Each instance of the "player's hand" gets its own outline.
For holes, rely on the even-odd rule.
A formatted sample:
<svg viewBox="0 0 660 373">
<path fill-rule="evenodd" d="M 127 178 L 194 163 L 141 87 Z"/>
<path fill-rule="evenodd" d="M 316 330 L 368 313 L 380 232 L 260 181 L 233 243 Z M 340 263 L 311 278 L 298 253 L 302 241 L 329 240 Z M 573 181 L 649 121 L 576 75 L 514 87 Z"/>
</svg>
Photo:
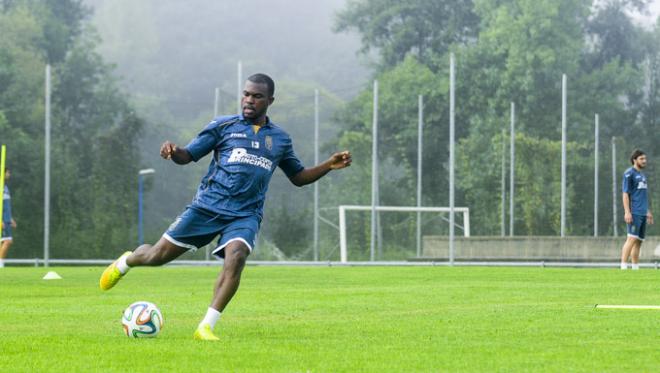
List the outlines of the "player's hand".
<svg viewBox="0 0 660 373">
<path fill-rule="evenodd" d="M 13 218 L 11 221 L 11 226 L 12 228 L 16 228 L 17 226 L 16 222 Z"/>
<path fill-rule="evenodd" d="M 177 145 L 169 141 L 165 141 L 162 145 L 160 149 L 160 154 L 162 158 L 167 159 L 171 159 L 173 153 L 177 150 Z"/>
<path fill-rule="evenodd" d="M 633 220 L 632 214 L 630 212 L 626 212 L 624 215 L 624 221 L 628 224 L 632 224 Z"/>
<path fill-rule="evenodd" d="M 648 224 L 654 224 L 654 221 L 652 213 L 649 211 L 647 214 L 647 220 Z"/>
<path fill-rule="evenodd" d="M 349 151 L 344 151 L 342 152 L 338 152 L 333 154 L 330 158 L 330 169 L 333 170 L 344 168 L 350 166 L 352 161 L 351 154 Z"/>
</svg>

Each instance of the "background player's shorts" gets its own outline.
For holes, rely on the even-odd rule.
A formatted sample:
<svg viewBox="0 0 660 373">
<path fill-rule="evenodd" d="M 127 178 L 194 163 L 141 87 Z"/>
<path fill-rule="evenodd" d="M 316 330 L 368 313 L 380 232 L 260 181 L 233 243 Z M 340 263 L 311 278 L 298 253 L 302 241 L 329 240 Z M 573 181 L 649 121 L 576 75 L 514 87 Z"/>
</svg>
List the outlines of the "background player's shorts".
<svg viewBox="0 0 660 373">
<path fill-rule="evenodd" d="M 646 215 L 636 215 L 632 214 L 633 220 L 632 224 L 627 224 L 627 232 L 629 237 L 633 237 L 643 241 L 645 237 L 646 223 Z"/>
<path fill-rule="evenodd" d="M 8 240 L 12 240 L 12 234 L 11 223 L 9 222 L 5 222 L 3 225 L 1 239 L 0 237 L 0 242 L 3 241 Z"/>
<path fill-rule="evenodd" d="M 224 249 L 230 242 L 238 240 L 246 244 L 251 252 L 255 246 L 261 219 L 257 216 L 241 217 L 235 217 L 220 215 L 204 210 L 189 206 L 174 222 L 163 235 L 165 239 L 178 246 L 194 251 L 210 243 L 216 236 L 220 235 L 216 249 L 213 250 L 213 254 L 220 258 L 224 258 Z"/>
</svg>

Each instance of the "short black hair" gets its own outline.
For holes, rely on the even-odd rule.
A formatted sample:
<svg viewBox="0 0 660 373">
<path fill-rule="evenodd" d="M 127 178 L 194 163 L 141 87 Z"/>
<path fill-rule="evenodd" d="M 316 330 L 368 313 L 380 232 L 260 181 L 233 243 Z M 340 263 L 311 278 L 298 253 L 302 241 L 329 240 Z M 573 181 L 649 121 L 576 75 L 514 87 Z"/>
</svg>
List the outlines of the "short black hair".
<svg viewBox="0 0 660 373">
<path fill-rule="evenodd" d="M 635 149 L 632 153 L 630 157 L 631 164 L 635 165 L 634 164 L 634 161 L 639 157 L 646 154 L 645 152 L 639 149 Z"/>
<path fill-rule="evenodd" d="M 251 75 L 247 79 L 247 80 L 255 83 L 264 84 L 267 86 L 269 97 L 273 97 L 275 90 L 275 84 L 273 80 L 268 75 L 260 73 L 259 73 Z"/>
</svg>

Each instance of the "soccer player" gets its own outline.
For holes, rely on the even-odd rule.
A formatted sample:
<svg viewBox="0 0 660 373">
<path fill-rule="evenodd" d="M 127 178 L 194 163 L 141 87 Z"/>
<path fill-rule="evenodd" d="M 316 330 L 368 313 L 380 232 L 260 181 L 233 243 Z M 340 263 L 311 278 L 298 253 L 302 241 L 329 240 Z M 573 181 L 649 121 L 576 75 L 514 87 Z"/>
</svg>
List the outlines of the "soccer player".
<svg viewBox="0 0 660 373">
<path fill-rule="evenodd" d="M 271 78 L 263 74 L 256 74 L 249 77 L 245 83 L 241 102 L 242 114 L 215 118 L 186 147 L 180 147 L 169 141 L 163 143 L 160 150 L 160 156 L 182 165 L 198 160 L 213 151 L 208 173 L 203 177 L 191 204 L 176 219 L 155 245 L 142 245 L 133 252 L 127 252 L 122 255 L 103 272 L 100 281 L 101 290 L 109 290 L 134 266 L 158 266 L 169 262 L 189 250 L 193 251 L 211 242 L 216 236 L 221 235 L 213 254 L 224 259 L 224 266 L 215 283 L 212 300 L 205 316 L 194 333 L 194 338 L 200 340 L 219 340 L 212 332 L 223 311 L 237 290 L 246 259 L 253 249 L 262 218 L 264 201 L 270 178 L 278 165 L 294 185 L 301 186 L 315 182 L 332 170 L 348 167 L 352 161 L 350 152 L 346 151 L 334 153 L 328 160 L 312 168 L 304 168 L 294 152 L 290 136 L 267 116 L 267 109 L 274 101 L 275 84 Z"/>
<path fill-rule="evenodd" d="M 9 168 L 5 168 L 5 182 L 3 196 L 2 232 L 0 240 L 0 268 L 4 268 L 4 259 L 9 249 L 13 242 L 12 233 L 12 228 L 16 228 L 17 225 L 12 216 L 11 209 L 11 201 L 10 192 L 7 183 L 11 175 Z"/>
<path fill-rule="evenodd" d="M 645 237 L 646 224 L 653 224 L 653 216 L 649 208 L 648 193 L 648 181 L 645 175 L 640 171 L 646 167 L 647 159 L 646 154 L 637 148 L 631 155 L 630 160 L 633 166 L 626 170 L 624 174 L 622 187 L 623 195 L 624 219 L 627 224 L 627 238 L 622 248 L 621 261 L 621 269 L 626 271 L 628 257 L 631 256 L 632 270 L 639 270 L 639 257 L 641 245 Z"/>
</svg>

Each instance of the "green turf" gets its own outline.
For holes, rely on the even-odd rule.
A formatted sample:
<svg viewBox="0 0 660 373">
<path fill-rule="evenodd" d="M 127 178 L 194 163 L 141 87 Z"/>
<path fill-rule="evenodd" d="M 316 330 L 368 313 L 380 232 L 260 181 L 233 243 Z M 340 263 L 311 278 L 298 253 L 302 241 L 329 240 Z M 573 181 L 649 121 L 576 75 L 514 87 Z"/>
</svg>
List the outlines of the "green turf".
<svg viewBox="0 0 660 373">
<path fill-rule="evenodd" d="M 660 310 L 595 310 L 593 304 L 660 304 L 657 270 L 628 271 L 593 269 L 394 267 L 315 268 L 309 267 L 247 267 L 237 296 L 223 315 L 219 325 L 220 344 L 191 340 L 194 328 L 204 314 L 218 268 L 141 268 L 132 271 L 116 288 L 102 294 L 97 285 L 102 268 L 54 268 L 64 280 L 41 281 L 45 268 L 0 268 L 0 372 L 178 371 L 183 372 L 234 371 L 331 372 L 492 371 L 658 371 L 659 364 Z M 156 303 L 164 314 L 164 328 L 158 338 L 139 340 L 124 337 L 119 319 L 124 307 L 140 299 Z"/>
</svg>

